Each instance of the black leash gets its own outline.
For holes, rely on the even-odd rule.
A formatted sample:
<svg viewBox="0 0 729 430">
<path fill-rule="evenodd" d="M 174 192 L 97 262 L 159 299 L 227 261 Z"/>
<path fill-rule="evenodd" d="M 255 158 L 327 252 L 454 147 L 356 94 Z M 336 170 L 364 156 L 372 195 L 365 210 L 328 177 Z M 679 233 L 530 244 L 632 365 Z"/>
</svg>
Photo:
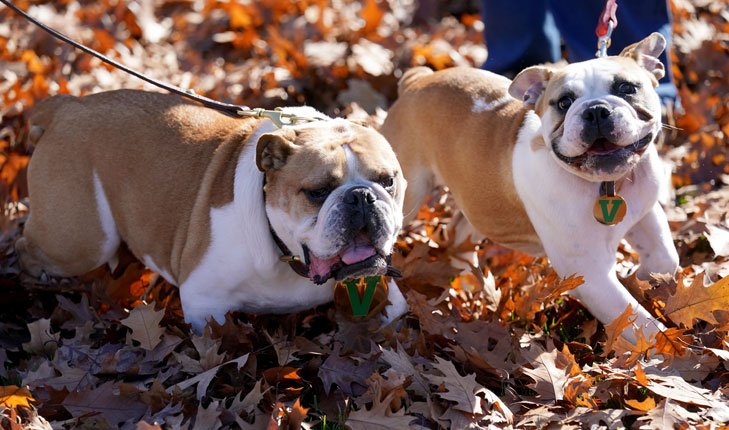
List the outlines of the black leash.
<svg viewBox="0 0 729 430">
<path fill-rule="evenodd" d="M 176 86 L 154 79 L 127 67 L 84 45 L 74 40 L 52 28 L 48 27 L 14 5 L 7 0 L 0 0 L 5 5 L 28 20 L 53 36 L 67 43 L 84 52 L 94 56 L 102 61 L 138 78 L 167 91 L 195 101 L 206 107 L 213 109 L 234 117 L 239 117 L 241 111 L 251 111 L 248 107 L 229 104 L 217 101 L 197 94 L 191 90 L 184 90 Z"/>
</svg>

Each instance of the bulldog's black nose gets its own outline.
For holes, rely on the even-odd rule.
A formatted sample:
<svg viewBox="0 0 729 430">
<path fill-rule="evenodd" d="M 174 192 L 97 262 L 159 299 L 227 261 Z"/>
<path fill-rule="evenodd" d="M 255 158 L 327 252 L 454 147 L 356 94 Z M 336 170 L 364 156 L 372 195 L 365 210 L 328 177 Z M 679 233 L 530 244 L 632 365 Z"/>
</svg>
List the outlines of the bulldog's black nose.
<svg viewBox="0 0 729 430">
<path fill-rule="evenodd" d="M 600 127 L 604 121 L 610 117 L 612 111 L 610 106 L 604 103 L 596 103 L 586 108 L 582 113 L 582 117 L 588 125 Z"/>
<path fill-rule="evenodd" d="M 363 209 L 374 204 L 377 198 L 370 188 L 363 186 L 358 187 L 353 187 L 346 191 L 343 197 L 343 202 L 347 204 Z"/>
</svg>

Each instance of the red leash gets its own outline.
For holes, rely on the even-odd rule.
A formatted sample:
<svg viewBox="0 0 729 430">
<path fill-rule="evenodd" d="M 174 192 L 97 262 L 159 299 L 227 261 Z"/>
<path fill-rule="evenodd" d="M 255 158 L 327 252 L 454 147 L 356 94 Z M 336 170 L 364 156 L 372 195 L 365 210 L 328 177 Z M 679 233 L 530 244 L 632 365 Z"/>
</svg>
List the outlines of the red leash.
<svg viewBox="0 0 729 430">
<path fill-rule="evenodd" d="M 613 30 L 617 27 L 618 23 L 616 15 L 617 7 L 617 0 L 606 0 L 605 7 L 599 18 L 595 32 L 598 38 L 597 46 L 599 50 L 595 53 L 597 57 L 602 57 L 607 56 L 607 49 L 611 43 L 611 35 Z"/>
<path fill-rule="evenodd" d="M 599 18 L 598 24 L 596 28 L 595 32 L 598 38 L 606 36 L 609 30 L 609 25 L 611 21 L 613 30 L 618 26 L 618 21 L 616 16 L 617 6 L 617 0 L 606 0 L 605 7 Z"/>
</svg>

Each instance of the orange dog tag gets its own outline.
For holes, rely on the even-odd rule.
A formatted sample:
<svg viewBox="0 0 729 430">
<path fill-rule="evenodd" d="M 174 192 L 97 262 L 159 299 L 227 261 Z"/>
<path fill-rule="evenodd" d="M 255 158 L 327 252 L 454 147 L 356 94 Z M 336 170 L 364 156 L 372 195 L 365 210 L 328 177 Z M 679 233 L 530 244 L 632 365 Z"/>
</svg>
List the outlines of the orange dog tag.
<svg viewBox="0 0 729 430">
<path fill-rule="evenodd" d="M 603 182 L 601 186 L 601 196 L 595 202 L 593 209 L 593 214 L 595 219 L 602 224 L 611 226 L 617 224 L 623 220 L 627 212 L 627 202 L 620 196 L 615 194 L 614 186 L 614 182 Z"/>
<path fill-rule="evenodd" d="M 364 320 L 369 319 L 378 314 L 383 310 L 388 301 L 389 290 L 386 277 L 382 276 L 372 276 L 363 278 L 346 280 L 335 284 L 334 293 L 334 301 L 336 310 L 347 318 L 354 320 Z"/>
</svg>

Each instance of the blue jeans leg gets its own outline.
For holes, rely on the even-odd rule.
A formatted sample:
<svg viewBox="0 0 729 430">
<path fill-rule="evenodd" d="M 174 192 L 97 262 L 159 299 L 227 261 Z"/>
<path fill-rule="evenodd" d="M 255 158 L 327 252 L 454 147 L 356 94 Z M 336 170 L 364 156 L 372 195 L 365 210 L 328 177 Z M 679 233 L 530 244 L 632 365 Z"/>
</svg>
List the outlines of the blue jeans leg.
<svg viewBox="0 0 729 430">
<path fill-rule="evenodd" d="M 527 67 L 535 64 L 558 61 L 561 57 L 560 44 L 560 36 L 551 13 L 547 9 L 548 0 L 481 0 L 481 13 L 485 26 L 484 35 L 488 53 L 487 60 L 481 68 L 501 74 L 512 76 Z"/>
</svg>

